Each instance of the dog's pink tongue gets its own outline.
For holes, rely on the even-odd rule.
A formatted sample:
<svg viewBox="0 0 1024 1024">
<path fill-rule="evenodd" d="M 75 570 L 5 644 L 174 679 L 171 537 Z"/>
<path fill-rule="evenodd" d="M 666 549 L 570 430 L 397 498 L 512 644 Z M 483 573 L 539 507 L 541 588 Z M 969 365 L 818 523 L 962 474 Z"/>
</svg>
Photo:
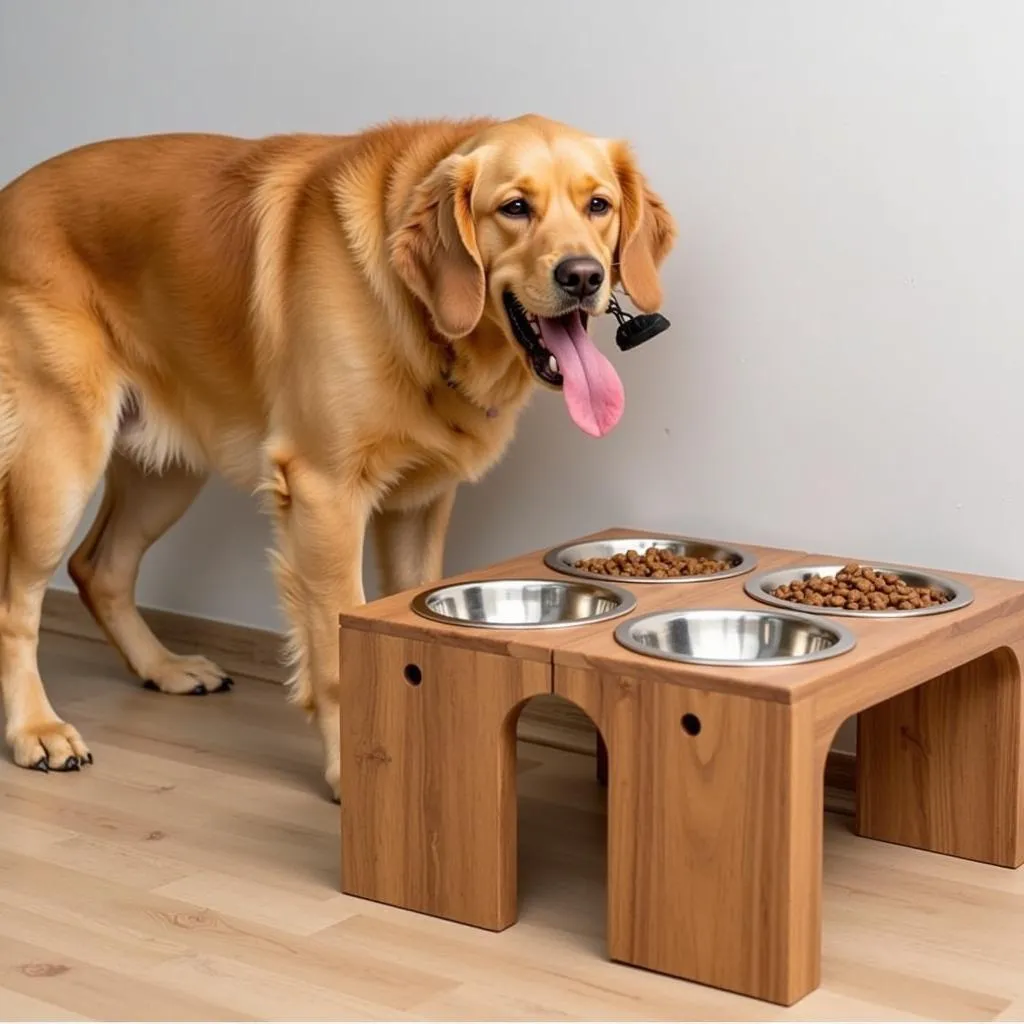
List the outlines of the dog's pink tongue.
<svg viewBox="0 0 1024 1024">
<path fill-rule="evenodd" d="M 563 393 L 569 413 L 575 424 L 591 436 L 600 437 L 608 433 L 620 420 L 624 407 L 624 390 L 621 380 L 609 360 L 598 350 L 583 326 L 579 313 L 575 312 L 568 317 L 560 319 L 540 318 L 540 334 L 545 347 L 555 355 L 563 380 Z"/>
</svg>

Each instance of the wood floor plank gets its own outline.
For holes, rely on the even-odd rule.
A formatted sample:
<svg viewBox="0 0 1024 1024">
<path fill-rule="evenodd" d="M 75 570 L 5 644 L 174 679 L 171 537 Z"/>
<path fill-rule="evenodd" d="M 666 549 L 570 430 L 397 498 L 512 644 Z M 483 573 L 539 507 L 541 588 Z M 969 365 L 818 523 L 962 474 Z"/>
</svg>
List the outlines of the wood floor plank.
<svg viewBox="0 0 1024 1024">
<path fill-rule="evenodd" d="M 318 898 L 304 896 L 260 882 L 255 882 L 220 872 L 207 871 L 191 874 L 155 889 L 154 893 L 208 908 L 252 923 L 277 929 L 292 935 L 309 936 L 358 913 L 359 902 L 341 894 Z"/>
<path fill-rule="evenodd" d="M 183 1021 L 224 1020 L 250 1020 L 251 1016 L 230 1011 L 215 1002 L 173 986 L 154 983 L 139 975 L 102 968 L 68 955 L 55 955 L 49 948 L 7 938 L 0 945 L 0 991 L 8 989 L 79 1013 L 88 1018 L 103 1020 L 145 1020 L 155 1011 L 163 1018 Z"/>
<path fill-rule="evenodd" d="M 565 1008 L 576 1019 L 717 1019 L 723 1011 L 733 1020 L 775 1019 L 776 1009 L 741 997 L 731 997 L 726 1011 L 715 1009 L 722 1004 L 715 991 L 605 961 L 597 944 L 576 939 L 556 944 L 558 949 L 538 947 L 520 934 L 515 945 L 487 933 L 452 932 L 444 922 L 415 923 L 383 920 L 372 911 L 346 920 L 321 935 L 321 941 L 343 956 L 353 949 L 371 949 L 380 957 L 397 964 L 413 964 L 456 981 L 489 991 L 515 993 L 550 1009 Z"/>
<path fill-rule="evenodd" d="M 948 1021 L 981 1021 L 994 1020 L 1011 1005 L 1011 999 L 959 985 L 946 983 L 934 977 L 926 978 L 910 976 L 903 970 L 882 966 L 869 966 L 859 961 L 835 959 L 830 965 L 828 981 L 829 992 L 864 1001 L 874 1001 L 885 1006 L 889 1011 L 906 1013 L 927 1019 L 940 1019 Z"/>
<path fill-rule="evenodd" d="M 28 854 L 36 853 L 44 849 L 76 837 L 76 833 L 69 829 L 44 821 L 28 821 L 24 816 L 0 811 L 0 849 Z"/>
<path fill-rule="evenodd" d="M 12 989 L 0 986 L 0 1018 L 7 1020 L 30 1021 L 73 1021 L 88 1020 L 89 1018 L 83 1015 Z"/>
<path fill-rule="evenodd" d="M 262 1019 L 287 1020 L 298 1016 L 305 1020 L 403 1020 L 405 1015 L 377 1004 L 353 998 L 342 990 L 297 980 L 284 973 L 255 968 L 230 958 L 213 955 L 201 955 L 178 959 L 148 972 L 148 978 L 184 990 L 200 990 L 237 1013 Z"/>
<path fill-rule="evenodd" d="M 282 972 L 298 980 L 325 987 L 337 986 L 359 999 L 401 1012 L 454 984 L 449 979 L 408 965 L 399 969 L 370 950 L 351 949 L 343 960 L 321 943 L 213 911 L 202 904 L 172 899 L 155 893 L 137 891 L 114 880 L 85 879 L 80 873 L 27 858 L 0 854 L 0 903 L 29 900 L 51 908 L 56 904 L 81 920 L 88 917 L 96 927 L 126 929 L 147 943 L 170 944 L 194 954 L 232 959 L 256 969 Z"/>
<path fill-rule="evenodd" d="M 996 1019 L 1000 1021 L 1024 1021 L 1024 999 L 1017 999 Z"/>
</svg>

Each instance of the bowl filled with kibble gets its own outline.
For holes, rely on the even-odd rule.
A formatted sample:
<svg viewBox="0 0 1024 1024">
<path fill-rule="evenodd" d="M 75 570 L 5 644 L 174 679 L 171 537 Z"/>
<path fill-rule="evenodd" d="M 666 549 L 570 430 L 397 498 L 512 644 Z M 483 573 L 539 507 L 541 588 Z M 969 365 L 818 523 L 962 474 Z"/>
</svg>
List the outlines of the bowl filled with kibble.
<svg viewBox="0 0 1024 1024">
<path fill-rule="evenodd" d="M 946 613 L 964 608 L 974 600 L 972 590 L 962 582 L 919 570 L 887 565 L 851 563 L 796 566 L 764 573 L 748 580 L 744 589 L 752 599 L 778 607 L 793 608 L 812 614 L 883 618 L 905 618 Z"/>
<path fill-rule="evenodd" d="M 557 572 L 573 576 L 594 579 L 616 578 L 622 582 L 659 584 L 674 583 L 692 583 L 738 576 L 752 571 L 757 565 L 756 557 L 747 552 L 710 541 L 692 538 L 638 537 L 586 540 L 555 548 L 546 553 L 544 561 L 547 566 Z"/>
</svg>

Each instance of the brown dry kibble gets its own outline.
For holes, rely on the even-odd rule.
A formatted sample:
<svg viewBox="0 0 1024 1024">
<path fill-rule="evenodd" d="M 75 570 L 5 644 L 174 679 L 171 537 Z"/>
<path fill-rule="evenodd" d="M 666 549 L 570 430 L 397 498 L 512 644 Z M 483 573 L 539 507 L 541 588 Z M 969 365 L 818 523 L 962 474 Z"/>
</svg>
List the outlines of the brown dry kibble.
<svg viewBox="0 0 1024 1024">
<path fill-rule="evenodd" d="M 594 574 L 639 578 L 670 579 L 701 575 L 711 575 L 722 572 L 731 567 L 729 563 L 719 560 L 679 555 L 669 548 L 653 546 L 641 553 L 634 549 L 606 558 L 583 559 L 575 563 L 575 567 Z"/>
<path fill-rule="evenodd" d="M 822 577 L 816 574 L 806 579 L 795 580 L 772 591 L 772 596 L 800 605 L 875 612 L 918 610 L 944 604 L 951 600 L 950 595 L 935 587 L 913 587 L 894 573 L 882 573 L 870 567 L 850 563 L 833 576 Z"/>
</svg>

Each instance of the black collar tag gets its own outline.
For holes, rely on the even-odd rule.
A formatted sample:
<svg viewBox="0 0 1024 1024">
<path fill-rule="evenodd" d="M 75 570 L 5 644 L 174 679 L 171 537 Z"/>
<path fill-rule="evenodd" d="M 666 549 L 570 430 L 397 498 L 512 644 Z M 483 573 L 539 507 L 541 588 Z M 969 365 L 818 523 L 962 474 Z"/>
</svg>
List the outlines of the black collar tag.
<svg viewBox="0 0 1024 1024">
<path fill-rule="evenodd" d="M 621 351 L 628 351 L 635 348 L 662 333 L 672 325 L 661 313 L 631 315 L 623 310 L 613 295 L 609 300 L 608 309 L 616 318 L 619 324 L 616 334 L 616 343 Z"/>
</svg>

